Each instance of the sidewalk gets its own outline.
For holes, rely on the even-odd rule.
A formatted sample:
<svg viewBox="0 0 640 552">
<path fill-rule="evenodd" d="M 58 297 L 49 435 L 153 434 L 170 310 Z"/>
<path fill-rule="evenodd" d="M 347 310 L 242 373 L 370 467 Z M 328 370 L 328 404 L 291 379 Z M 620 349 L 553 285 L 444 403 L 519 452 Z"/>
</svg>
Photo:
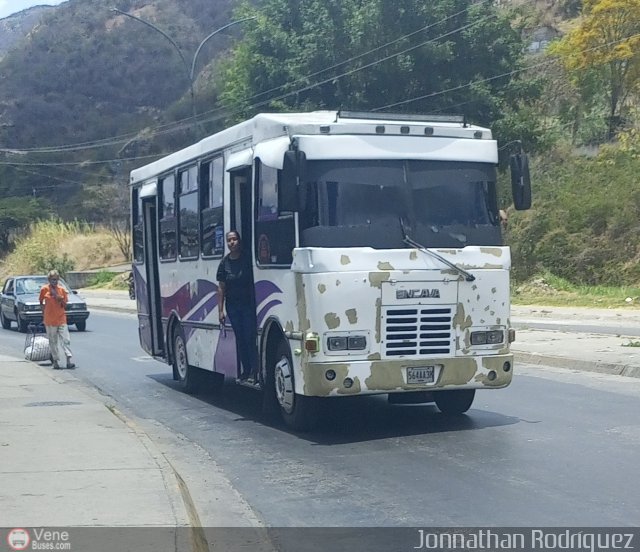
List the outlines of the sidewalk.
<svg viewBox="0 0 640 552">
<path fill-rule="evenodd" d="M 138 432 L 112 410 L 74 385 L 72 372 L 53 373 L 50 368 L 4 354 L 0 351 L 0 513 L 0 527 L 69 526 L 102 526 L 173 527 L 188 526 L 189 522 L 176 477 L 166 460 L 143 433 Z"/>
<path fill-rule="evenodd" d="M 562 368 L 580 370 L 635 377 L 640 377 L 640 338 L 637 334 L 630 336 L 623 335 L 626 328 L 640 329 L 640 309 L 601 309 L 558 307 L 524 306 L 512 306 L 512 322 L 519 328 L 516 332 L 516 341 L 511 345 L 518 363 L 546 365 Z M 538 323 L 548 323 L 558 327 L 570 325 L 576 327 L 584 326 L 586 331 L 563 331 L 548 329 L 533 329 L 526 327 Z M 607 334 L 590 332 L 586 327 L 605 326 L 612 332 Z"/>
<path fill-rule="evenodd" d="M 262 522 L 217 466 L 200 447 L 156 424 L 150 434 L 139 423 L 120 412 L 100 393 L 75 377 L 75 371 L 67 370 L 53 372 L 49 363 L 38 364 L 7 354 L 8 349 L 0 344 L 0 463 L 0 551 L 32 549 L 11 547 L 12 534 L 17 530 L 23 543 L 26 535 L 34 548 L 70 544 L 71 548 L 59 549 L 104 552 L 115 550 L 147 550 L 157 552 L 207 552 L 211 550 L 274 552 L 268 533 L 262 529 Z M 67 542 L 47 540 L 37 528 L 68 529 Z"/>
<path fill-rule="evenodd" d="M 519 328 L 516 332 L 516 341 L 511 345 L 517 363 L 535 364 L 635 377 L 640 377 L 640 346 L 628 346 L 629 344 L 640 343 L 640 337 L 611 334 L 600 334 L 587 331 L 582 332 L 530 329 L 527 325 L 544 322 L 549 322 L 555 325 L 589 326 L 600 325 L 606 326 L 616 332 L 630 326 L 640 329 L 640 309 L 595 309 L 575 307 L 512 306 L 512 322 Z M 90 309 L 102 309 L 126 312 L 135 312 L 136 302 L 128 298 L 128 292 L 116 290 L 80 290 L 80 294 L 86 299 Z"/>
</svg>

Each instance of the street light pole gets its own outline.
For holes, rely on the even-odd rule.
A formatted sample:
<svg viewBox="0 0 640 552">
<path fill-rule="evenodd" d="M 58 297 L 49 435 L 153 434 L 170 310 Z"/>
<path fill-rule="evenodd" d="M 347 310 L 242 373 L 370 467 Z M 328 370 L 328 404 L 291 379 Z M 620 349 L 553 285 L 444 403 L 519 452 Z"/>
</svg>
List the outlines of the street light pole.
<svg viewBox="0 0 640 552">
<path fill-rule="evenodd" d="M 257 18 L 254 16 L 233 21 L 214 31 L 202 40 L 197 48 L 192 60 L 191 66 L 189 66 L 182 51 L 173 39 L 163 30 L 151 23 L 134 15 L 112 7 L 112 11 L 131 18 L 140 22 L 158 32 L 168 40 L 178 53 L 185 69 L 187 77 L 189 81 L 191 102 L 194 125 L 198 126 L 197 115 L 197 111 L 194 86 L 196 61 L 200 52 L 207 41 L 217 34 L 232 26 L 250 20 Z"/>
</svg>

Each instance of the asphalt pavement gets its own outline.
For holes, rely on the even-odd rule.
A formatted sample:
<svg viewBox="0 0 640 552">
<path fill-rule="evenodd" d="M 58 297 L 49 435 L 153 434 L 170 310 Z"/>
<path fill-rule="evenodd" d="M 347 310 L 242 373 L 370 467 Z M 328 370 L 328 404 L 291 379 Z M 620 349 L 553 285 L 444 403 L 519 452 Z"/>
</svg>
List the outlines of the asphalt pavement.
<svg viewBox="0 0 640 552">
<path fill-rule="evenodd" d="M 96 527 L 162 527 L 193 528 L 199 525 L 216 526 L 260 527 L 260 522 L 245 505 L 237 510 L 231 503 L 233 492 L 222 478 L 214 484 L 224 498 L 224 503 L 208 512 L 206 519 L 201 519 L 182 478 L 163 452 L 137 423 L 120 413 L 105 397 L 76 378 L 73 371 L 53 372 L 48 364 L 30 362 L 9 353 L 0 340 L 0 429 L 0 527 Z M 517 363 L 522 363 L 640 377 L 640 310 L 628 308 L 619 310 L 517 306 L 512 308 L 512 323 L 519 330 L 513 347 Z M 126 291 L 80 290 L 91 310 L 135 312 L 135 304 Z M 174 549 L 208 549 L 198 545 L 198 536 L 187 532 L 185 548 L 176 544 Z M 252 549 L 268 550 L 269 544 L 252 542 Z M 600 328 L 602 333 L 592 333 L 593 328 Z M 626 330 L 627 336 L 617 330 Z"/>
</svg>

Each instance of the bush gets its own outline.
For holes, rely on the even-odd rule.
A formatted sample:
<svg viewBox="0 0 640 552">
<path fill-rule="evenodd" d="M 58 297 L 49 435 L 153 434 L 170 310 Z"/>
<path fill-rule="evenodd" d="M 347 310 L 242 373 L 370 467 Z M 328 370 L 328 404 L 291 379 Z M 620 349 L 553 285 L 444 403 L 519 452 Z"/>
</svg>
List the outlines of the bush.
<svg viewBox="0 0 640 552">
<path fill-rule="evenodd" d="M 53 254 L 48 254 L 44 256 L 34 259 L 35 272 L 46 274 L 50 271 L 54 269 L 58 271 L 61 277 L 66 278 L 67 273 L 74 270 L 75 266 L 75 262 L 65 253 L 60 257 Z"/>
<path fill-rule="evenodd" d="M 604 147 L 596 158 L 587 158 L 569 154 L 562 156 L 548 155 L 532 164 L 533 208 L 525 212 L 510 212 L 508 233 L 504 237 L 512 249 L 513 268 L 512 274 L 515 281 L 523 282 L 540 273 L 550 272 L 577 285 L 636 285 L 640 277 L 640 195 L 635 176 L 640 170 L 640 144 L 634 149 L 624 142 L 619 146 Z"/>
<path fill-rule="evenodd" d="M 104 271 L 97 272 L 88 282 L 88 287 L 102 287 L 106 284 L 110 284 L 118 274 L 111 272 L 102 270 Z"/>
</svg>

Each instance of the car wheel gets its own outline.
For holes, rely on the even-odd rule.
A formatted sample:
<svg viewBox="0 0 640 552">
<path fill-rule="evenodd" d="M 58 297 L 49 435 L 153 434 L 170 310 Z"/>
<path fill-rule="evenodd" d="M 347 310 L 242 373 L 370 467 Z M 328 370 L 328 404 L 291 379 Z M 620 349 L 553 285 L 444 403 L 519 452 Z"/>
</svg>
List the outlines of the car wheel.
<svg viewBox="0 0 640 552">
<path fill-rule="evenodd" d="M 298 431 L 310 431 L 316 426 L 319 416 L 319 399 L 315 397 L 304 396 L 295 393 L 293 366 L 289 346 L 282 340 L 278 346 L 274 360 L 267 368 L 264 403 L 267 413 L 272 412 L 272 407 L 276 405 L 285 423 L 291 428 Z"/>
<path fill-rule="evenodd" d="M 84 321 L 79 321 L 75 323 L 75 325 L 78 331 L 84 332 L 86 329 L 86 320 L 82 320 Z"/>
<path fill-rule="evenodd" d="M 459 390 L 439 391 L 434 393 L 434 398 L 436 404 L 443 414 L 455 415 L 465 413 L 472 405 L 475 395 L 475 389 L 463 389 Z"/>
<path fill-rule="evenodd" d="M 3 329 L 10 329 L 11 324 L 11 320 L 6 318 L 2 312 L 0 310 L 0 322 Z"/>
<path fill-rule="evenodd" d="M 26 333 L 28 324 L 27 321 L 23 320 L 19 312 L 16 312 L 16 322 L 18 327 L 18 331 L 24 333 Z"/>
</svg>

